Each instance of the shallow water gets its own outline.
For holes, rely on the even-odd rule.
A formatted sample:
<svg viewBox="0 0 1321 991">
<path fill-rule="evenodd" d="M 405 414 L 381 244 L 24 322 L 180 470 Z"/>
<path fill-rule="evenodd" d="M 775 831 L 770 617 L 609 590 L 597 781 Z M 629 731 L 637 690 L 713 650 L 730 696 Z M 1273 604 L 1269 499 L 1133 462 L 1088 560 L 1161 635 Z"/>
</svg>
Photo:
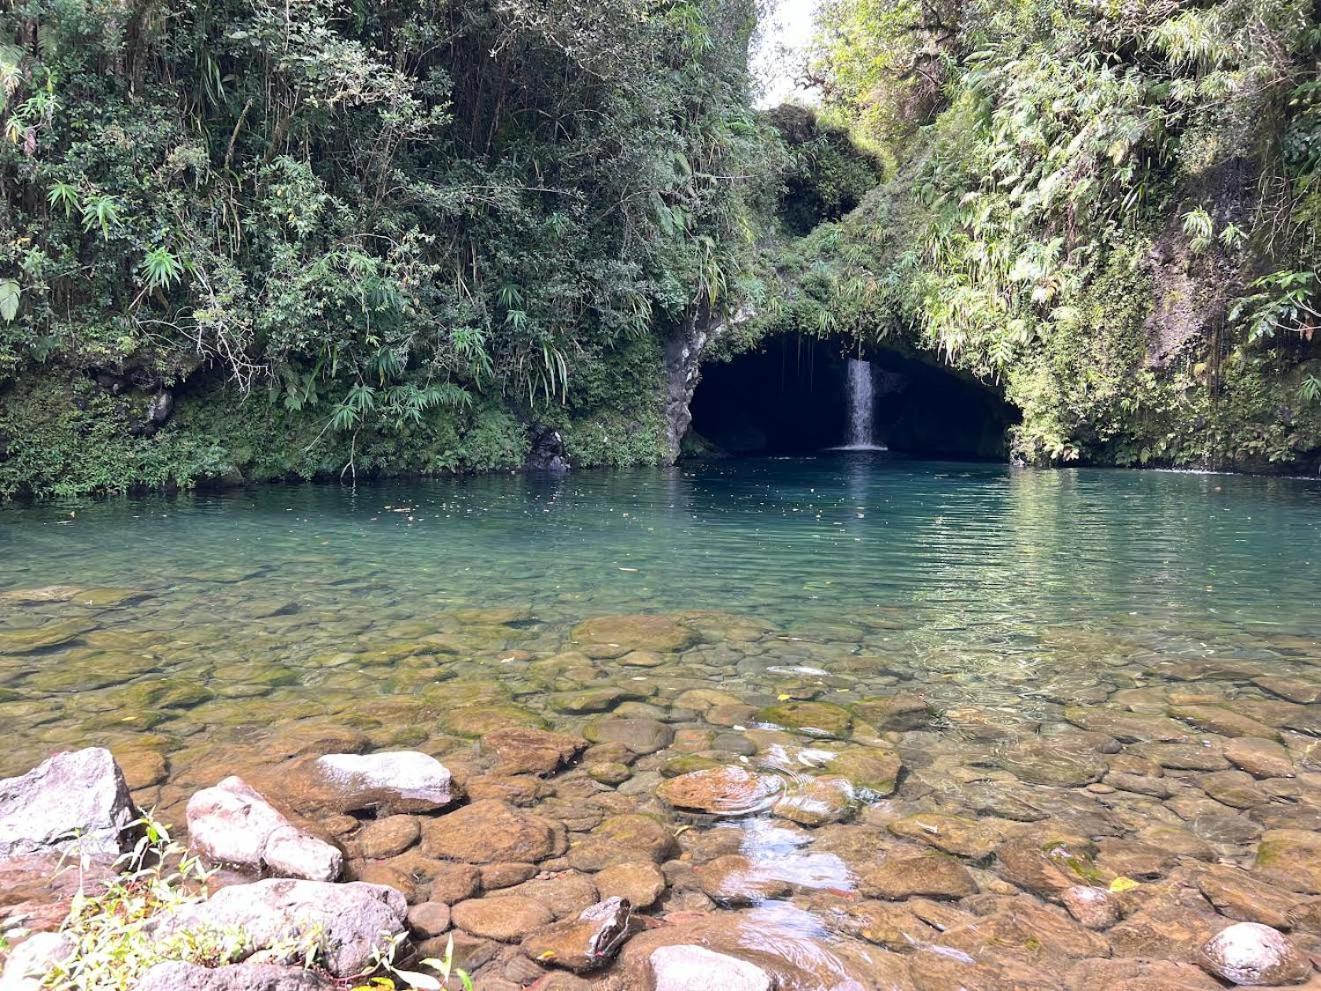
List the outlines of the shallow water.
<svg viewBox="0 0 1321 991">
<path fill-rule="evenodd" d="M 681 733 L 676 744 L 638 759 L 616 797 L 680 821 L 651 795 L 663 763 L 681 753 L 715 755 L 781 778 L 794 794 L 821 772 L 821 733 L 777 733 L 750 711 L 708 718 L 715 707 L 812 699 L 842 705 L 897 692 L 920 694 L 936 715 L 883 737 L 902 752 L 906 772 L 892 804 L 895 814 L 934 808 L 1003 821 L 1007 801 L 1097 801 L 1122 836 L 1181 819 L 1168 805 L 1199 781 L 1172 768 L 1173 798 L 1163 807 L 1150 796 L 1067 779 L 1070 746 L 1051 747 L 1052 770 L 1043 776 L 1033 742 L 1086 725 L 1131 748 L 1162 739 L 1114 729 L 1066 708 L 1157 717 L 1180 705 L 1230 705 L 1283 735 L 1302 774 L 1301 738 L 1321 733 L 1320 705 L 1285 701 L 1253 680 L 1282 675 L 1309 685 L 1321 682 L 1321 483 L 1305 480 L 1122 471 L 1026 471 L 842 452 L 813 458 L 732 462 L 673 470 L 543 477 L 518 475 L 357 487 L 274 487 L 232 493 L 0 509 L 0 723 L 8 731 L 0 775 L 23 772 L 55 750 L 100 743 L 135 758 L 163 754 L 167 775 L 139 772 L 140 798 L 180 820 L 182 800 L 232 766 L 299 753 L 320 726 L 341 725 L 365 733 L 370 746 L 424 748 L 478 776 L 490 772 L 470 739 L 503 722 L 543 717 L 551 727 L 575 732 L 607 713 L 662 720 Z M 849 870 L 832 851 L 813 852 L 810 830 L 778 836 L 765 812 L 710 831 L 739 828 L 744 856 L 783 874 L 796 899 L 849 887 Z M 691 645 L 625 664 L 605 648 L 581 652 L 572 628 L 587 617 L 662 612 L 692 634 Z M 1305 781 L 1300 793 L 1268 795 L 1269 805 L 1313 809 Z M 1233 734 L 1189 723 L 1198 746 L 1216 748 Z M 888 803 L 853 803 L 844 815 L 866 824 Z M 861 721 L 829 735 L 878 742 Z M 964 794 L 967 783 L 998 793 L 980 804 Z M 681 693 L 706 687 L 733 697 L 718 701 Z M 1231 842 L 1216 851 L 1226 859 L 1252 852 Z M 1225 806 L 1224 816 L 1252 818 L 1254 808 Z M 816 911 L 813 924 L 835 931 L 831 913 Z M 1208 810 L 1188 805 L 1188 828 Z M 1095 740 L 1076 759 L 1094 761 Z"/>
</svg>

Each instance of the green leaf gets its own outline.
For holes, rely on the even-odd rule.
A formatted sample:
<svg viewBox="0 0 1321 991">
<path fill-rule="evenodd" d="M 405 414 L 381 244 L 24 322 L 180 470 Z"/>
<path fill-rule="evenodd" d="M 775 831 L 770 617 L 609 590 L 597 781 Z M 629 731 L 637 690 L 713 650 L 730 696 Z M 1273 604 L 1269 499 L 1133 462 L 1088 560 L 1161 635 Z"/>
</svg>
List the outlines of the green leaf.
<svg viewBox="0 0 1321 991">
<path fill-rule="evenodd" d="M 17 315 L 21 294 L 21 288 L 15 280 L 0 280 L 0 318 L 7 322 L 13 322 Z"/>
</svg>

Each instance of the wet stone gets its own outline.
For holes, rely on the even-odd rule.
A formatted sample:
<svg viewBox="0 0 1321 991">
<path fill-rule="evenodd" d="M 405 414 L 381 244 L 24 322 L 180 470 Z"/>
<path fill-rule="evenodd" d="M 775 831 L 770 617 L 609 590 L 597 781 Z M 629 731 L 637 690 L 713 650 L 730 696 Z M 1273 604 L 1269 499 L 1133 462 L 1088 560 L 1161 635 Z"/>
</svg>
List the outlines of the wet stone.
<svg viewBox="0 0 1321 991">
<path fill-rule="evenodd" d="M 608 867 L 594 876 L 595 885 L 602 899 L 617 897 L 625 898 L 637 911 L 645 910 L 655 904 L 666 889 L 665 876 L 655 864 L 648 862 L 627 862 Z"/>
<path fill-rule="evenodd" d="M 402 853 L 418 841 L 420 834 L 419 822 L 414 817 L 406 815 L 397 815 L 367 823 L 357 838 L 358 846 L 363 856 L 369 859 L 385 859 Z"/>
<path fill-rule="evenodd" d="M 407 911 L 406 919 L 410 932 L 415 936 L 421 938 L 435 937 L 447 931 L 450 926 L 451 916 L 450 907 L 442 902 L 431 901 L 411 906 Z"/>
<path fill-rule="evenodd" d="M 428 856 L 477 864 L 485 864 L 505 861 L 536 862 L 551 856 L 555 849 L 555 832 L 550 821 L 497 800 L 479 801 L 437 818 L 427 820 L 422 827 L 422 848 Z"/>
<path fill-rule="evenodd" d="M 553 916 L 550 910 L 535 899 L 517 896 L 501 896 L 466 900 L 452 906 L 450 911 L 453 925 L 473 935 L 503 942 L 517 942 L 530 933 L 552 922 Z"/>
<path fill-rule="evenodd" d="M 632 775 L 632 771 L 628 765 L 615 762 L 601 762 L 585 765 L 585 770 L 592 779 L 607 786 L 616 786 L 628 780 Z"/>
<path fill-rule="evenodd" d="M 481 887 L 488 893 L 509 889 L 522 884 L 535 876 L 539 870 L 535 864 L 515 862 L 499 862 L 480 866 Z"/>
<path fill-rule="evenodd" d="M 906 904 L 869 900 L 842 908 L 834 920 L 844 932 L 896 952 L 904 952 L 920 946 L 939 942 L 940 932 L 924 921 Z"/>
<path fill-rule="evenodd" d="M 889 831 L 899 837 L 917 840 L 950 854 L 975 860 L 985 859 L 994 853 L 1000 843 L 1001 835 L 991 826 L 979 821 L 957 816 L 934 813 L 918 813 L 891 822 L 888 826 Z"/>
<path fill-rule="evenodd" d="M 1301 902 L 1300 896 L 1287 894 L 1275 886 L 1254 878 L 1250 873 L 1229 865 L 1214 865 L 1198 876 L 1197 883 L 1203 895 L 1224 915 L 1231 919 L 1254 922 L 1280 929 L 1291 928 L 1290 911 Z"/>
<path fill-rule="evenodd" d="M 824 769 L 831 774 L 838 775 L 848 780 L 860 797 L 870 799 L 886 797 L 894 793 L 903 764 L 898 753 L 892 750 L 873 748 L 853 748 L 838 752 L 824 764 Z"/>
<path fill-rule="evenodd" d="M 768 899 L 786 897 L 792 890 L 792 884 L 777 875 L 773 866 L 756 862 L 742 855 L 730 854 L 710 861 L 695 868 L 694 873 L 703 892 L 718 904 L 735 906 L 755 904 Z"/>
<path fill-rule="evenodd" d="M 758 720 L 811 736 L 840 738 L 846 736 L 852 724 L 852 716 L 846 708 L 829 703 L 788 701 L 783 703 L 760 710 L 757 715 Z"/>
<path fill-rule="evenodd" d="M 532 959 L 545 964 L 564 968 L 581 973 L 597 969 L 608 964 L 628 935 L 630 908 L 628 901 L 615 897 L 585 908 L 576 918 L 560 922 L 525 939 L 522 945 L 523 951 Z"/>
<path fill-rule="evenodd" d="M 1285 748 L 1276 741 L 1253 737 L 1239 737 L 1229 741 L 1224 748 L 1225 757 L 1236 767 L 1258 778 L 1292 777 L 1294 773 L 1293 762 Z"/>
<path fill-rule="evenodd" d="M 571 635 L 572 641 L 594 647 L 603 647 L 618 651 L 611 656 L 623 656 L 633 651 L 649 651 L 668 653 L 684 650 L 697 642 L 697 634 L 691 629 L 666 615 L 605 615 L 587 620 L 572 628 Z"/>
<path fill-rule="evenodd" d="M 1121 915 L 1120 907 L 1115 899 L 1105 889 L 1087 886 L 1076 885 L 1064 890 L 1061 895 L 1061 900 L 1065 908 L 1078 923 L 1089 929 L 1096 930 L 1103 930 L 1118 922 Z"/>
<path fill-rule="evenodd" d="M 851 818 L 854 812 L 855 796 L 853 788 L 847 779 L 834 775 L 822 775 L 799 783 L 776 801 L 771 810 L 774 816 L 805 826 L 814 827 Z"/>
<path fill-rule="evenodd" d="M 568 862 L 577 869 L 595 872 L 609 867 L 645 859 L 658 863 L 663 862 L 674 849 L 674 837 L 670 830 L 656 818 L 641 814 L 627 813 L 606 818 L 586 836 L 572 844 L 568 853 Z"/>
<path fill-rule="evenodd" d="M 574 916 L 598 901 L 603 896 L 599 894 L 597 885 L 591 877 L 572 871 L 567 871 L 552 876 L 524 880 L 501 892 L 499 896 L 514 895 L 532 898 L 547 906 L 558 920 Z"/>
<path fill-rule="evenodd" d="M 636 754 L 650 754 L 669 746 L 674 738 L 674 730 L 655 719 L 635 718 L 608 718 L 595 720 L 584 726 L 583 735 L 593 744 L 620 743 Z"/>
<path fill-rule="evenodd" d="M 654 991 L 693 991 L 698 988 L 717 988 L 721 991 L 773 991 L 771 977 L 759 967 L 747 961 L 695 945 L 669 945 L 654 949 L 648 959 Z"/>
<path fill-rule="evenodd" d="M 1310 894 L 1321 894 L 1321 833 L 1294 829 L 1269 830 L 1261 836 L 1252 871 L 1258 878 L 1294 891 Z"/>
<path fill-rule="evenodd" d="M 1251 809 L 1268 803 L 1269 797 L 1256 785 L 1252 776 L 1245 772 L 1236 770 L 1211 772 L 1202 776 L 1199 782 L 1208 796 L 1221 803 L 1237 809 Z"/>
<path fill-rule="evenodd" d="M 876 863 L 859 866 L 856 870 L 858 891 L 867 896 L 891 900 L 901 900 L 917 896 L 939 899 L 958 899 L 976 893 L 977 887 L 970 872 L 952 857 L 936 853 L 911 855 L 893 853 L 884 856 Z"/>
<path fill-rule="evenodd" d="M 507 727 L 487 734 L 482 740 L 482 748 L 496 754 L 499 759 L 499 770 L 505 774 L 529 774 L 549 775 L 566 765 L 587 746 L 587 741 L 577 737 L 529 727 Z"/>
<path fill-rule="evenodd" d="M 935 717 L 935 711 L 923 697 L 912 694 L 896 694 L 898 695 L 869 698 L 855 704 L 852 708 L 855 717 L 879 732 L 905 732 L 920 729 L 930 724 Z"/>
<path fill-rule="evenodd" d="M 777 776 L 757 774 L 738 765 L 694 771 L 663 781 L 656 791 L 658 797 L 677 809 L 694 811 L 723 816 L 741 816 L 765 809 L 783 789 L 783 782 Z"/>
</svg>

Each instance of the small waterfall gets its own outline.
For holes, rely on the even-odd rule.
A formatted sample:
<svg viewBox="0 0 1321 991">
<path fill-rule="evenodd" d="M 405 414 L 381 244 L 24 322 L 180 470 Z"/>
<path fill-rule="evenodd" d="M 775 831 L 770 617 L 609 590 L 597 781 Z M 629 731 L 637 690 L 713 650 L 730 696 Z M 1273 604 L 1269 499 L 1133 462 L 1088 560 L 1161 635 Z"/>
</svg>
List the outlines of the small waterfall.
<svg viewBox="0 0 1321 991">
<path fill-rule="evenodd" d="M 874 449 L 873 430 L 873 384 L 871 367 L 869 361 L 850 358 L 848 362 L 849 428 L 847 447 L 859 449 Z"/>
</svg>

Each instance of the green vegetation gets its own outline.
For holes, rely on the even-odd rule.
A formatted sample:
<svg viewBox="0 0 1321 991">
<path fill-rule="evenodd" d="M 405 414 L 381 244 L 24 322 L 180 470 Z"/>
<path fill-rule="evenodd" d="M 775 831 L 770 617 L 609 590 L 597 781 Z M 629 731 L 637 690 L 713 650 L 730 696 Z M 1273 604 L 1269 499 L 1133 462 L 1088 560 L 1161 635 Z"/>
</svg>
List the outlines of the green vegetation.
<svg viewBox="0 0 1321 991">
<path fill-rule="evenodd" d="M 749 111 L 745 58 L 752 8 L 740 0 L 542 3 L 477 0 L 390 5 L 371 0 L 204 0 L 175 5 L 154 1 L 18 0 L 0 15 L 0 322 L 0 493 L 66 493 L 181 484 L 205 477 L 264 478 L 369 471 L 460 471 L 519 465 L 535 432 L 560 425 L 580 463 L 626 463 L 660 457 L 659 338 L 672 326 L 738 292 L 759 203 L 773 191 L 773 164 L 762 151 L 768 129 Z"/>
<path fill-rule="evenodd" d="M 1028 0 L 993 5 L 960 0 L 828 0 L 814 70 L 826 94 L 826 118 L 843 123 L 890 169 L 889 180 L 850 215 L 786 245 L 778 259 L 782 285 L 763 317 L 763 334 L 788 327 L 854 335 L 865 341 L 920 351 L 999 386 L 1024 416 L 1013 443 L 1025 461 L 1221 465 L 1256 468 L 1316 464 L 1321 447 L 1321 353 L 1313 339 L 1321 316 L 1321 223 L 1321 27 L 1314 4 L 1287 0 L 1118 4 Z"/>
<path fill-rule="evenodd" d="M 1321 77 L 1321 29 L 1315 4 L 1298 0 L 1110 3 L 1063 0 L 826 0 L 812 74 L 826 95 L 822 111 L 752 111 L 745 60 L 754 0 L 437 0 L 393 6 L 374 0 L 189 0 L 17 0 L 0 13 L 0 496 L 71 494 L 223 481 L 476 471 L 518 466 L 547 435 L 575 465 L 636 465 L 669 459 L 664 349 L 671 336 L 741 309 L 757 313 L 716 338 L 708 358 L 729 357 L 778 332 L 805 332 L 901 350 L 993 385 L 1023 414 L 1012 447 L 1023 461 L 1307 468 L 1321 459 Z"/>
</svg>

